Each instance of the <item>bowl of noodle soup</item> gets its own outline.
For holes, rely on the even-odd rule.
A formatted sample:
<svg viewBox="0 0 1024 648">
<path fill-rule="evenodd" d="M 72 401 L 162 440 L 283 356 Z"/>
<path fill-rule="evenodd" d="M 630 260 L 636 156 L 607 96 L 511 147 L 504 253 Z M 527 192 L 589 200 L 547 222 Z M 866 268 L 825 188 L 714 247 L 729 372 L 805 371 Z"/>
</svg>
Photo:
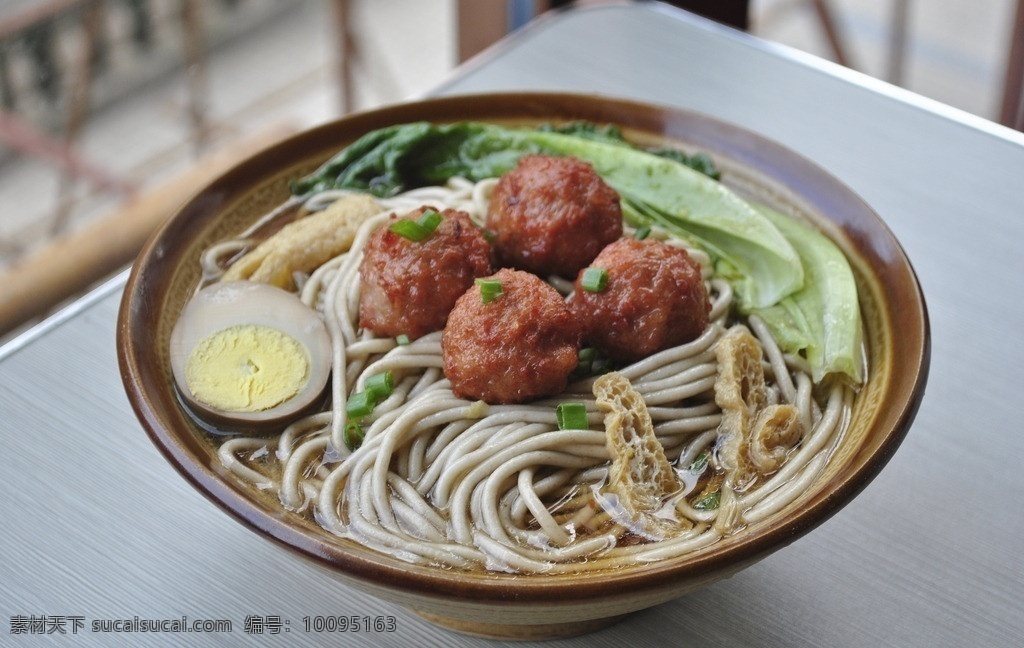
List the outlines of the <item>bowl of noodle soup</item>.
<svg viewBox="0 0 1024 648">
<path fill-rule="evenodd" d="M 700 114 L 618 99 L 566 94 L 530 93 L 452 97 L 397 105 L 354 115 L 291 137 L 239 164 L 199 191 L 147 242 L 129 276 L 118 320 L 118 354 L 124 385 L 136 415 L 156 446 L 192 485 L 249 528 L 329 570 L 351 586 L 406 607 L 442 626 L 487 636 L 529 638 L 565 636 L 595 630 L 630 612 L 656 605 L 733 574 L 794 541 L 839 511 L 877 475 L 905 437 L 923 395 L 929 360 L 929 328 L 923 296 L 906 254 L 879 217 L 841 182 L 793 152 L 750 132 Z M 621 401 L 639 400 L 667 463 L 689 497 L 672 500 L 669 531 L 662 529 L 664 512 L 649 511 L 642 526 L 621 515 L 622 502 L 604 488 L 614 470 L 598 392 L 600 376 L 571 381 L 564 394 L 516 405 L 486 405 L 454 396 L 442 372 L 440 331 L 406 341 L 367 333 L 358 326 L 358 256 L 370 232 L 396 214 L 427 204 L 481 215 L 494 182 L 458 179 L 380 199 L 378 211 L 353 228 L 349 249 L 303 275 L 291 290 L 310 308 L 323 315 L 333 343 L 332 380 L 322 398 L 304 416 L 272 430 L 222 430 L 195 414 L 174 379 L 171 336 L 189 299 L 256 242 L 274 235 L 300 210 L 319 212 L 338 195 L 305 196 L 298 206 L 288 187 L 343 148 L 374 129 L 419 121 L 449 123 L 466 120 L 521 126 L 578 121 L 617 125 L 629 141 L 707 153 L 732 191 L 813 227 L 844 252 L 856 281 L 863 330 L 864 378 L 860 384 L 815 385 L 799 362 L 775 347 L 761 322 L 736 318 L 729 284 L 709 275 L 710 323 L 698 339 L 615 369 Z M 723 340 L 738 326 L 764 349 L 767 401 L 791 405 L 804 430 L 786 451 L 785 463 L 758 479 L 755 487 L 731 490 L 701 479 L 697 470 L 726 451 L 717 445 L 724 413 L 715 398 Z M 369 377 L 385 372 L 396 376 L 393 389 L 365 421 L 362 444 L 349 450 L 336 404 L 364 388 Z M 587 429 L 560 429 L 554 405 L 568 399 L 587 403 Z M 700 496 L 718 488 L 713 507 Z"/>
</svg>

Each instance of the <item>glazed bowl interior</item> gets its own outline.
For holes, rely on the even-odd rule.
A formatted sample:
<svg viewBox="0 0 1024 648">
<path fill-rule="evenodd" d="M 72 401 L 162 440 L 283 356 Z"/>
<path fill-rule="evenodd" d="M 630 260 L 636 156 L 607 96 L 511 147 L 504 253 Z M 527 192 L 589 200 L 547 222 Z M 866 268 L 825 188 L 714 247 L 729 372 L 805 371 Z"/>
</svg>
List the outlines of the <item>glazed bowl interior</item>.
<svg viewBox="0 0 1024 648">
<path fill-rule="evenodd" d="M 798 155 L 755 134 L 702 115 L 623 100 L 567 94 L 512 94 L 451 97 L 398 105 L 345 118 L 294 136 L 252 157 L 205 186 L 157 232 L 142 251 L 127 283 L 118 322 L 118 353 L 125 389 L 139 420 L 161 452 L 195 487 L 251 529 L 335 572 L 349 584 L 407 606 L 442 624 L 484 634 L 551 636 L 582 631 L 616 616 L 663 602 L 731 574 L 795 540 L 829 518 L 861 491 L 888 461 L 907 432 L 923 394 L 929 359 L 929 332 L 924 300 L 910 263 L 884 222 L 840 181 Z M 307 518 L 285 511 L 276 497 L 257 492 L 220 466 L 213 443 L 182 407 L 174 389 L 168 350 L 171 327 L 200 280 L 199 256 L 204 247 L 237 234 L 288 196 L 288 182 L 310 171 L 360 135 L 386 125 L 422 120 L 441 122 L 472 120 L 521 125 L 578 120 L 619 124 L 628 138 L 645 143 L 664 143 L 710 154 L 723 170 L 723 180 L 739 192 L 813 224 L 838 244 L 852 263 L 860 292 L 869 368 L 868 379 L 856 394 L 849 428 L 820 475 L 802 495 L 769 518 L 684 557 L 580 575 L 529 575 L 455 571 L 408 564 L 328 533 Z"/>
</svg>

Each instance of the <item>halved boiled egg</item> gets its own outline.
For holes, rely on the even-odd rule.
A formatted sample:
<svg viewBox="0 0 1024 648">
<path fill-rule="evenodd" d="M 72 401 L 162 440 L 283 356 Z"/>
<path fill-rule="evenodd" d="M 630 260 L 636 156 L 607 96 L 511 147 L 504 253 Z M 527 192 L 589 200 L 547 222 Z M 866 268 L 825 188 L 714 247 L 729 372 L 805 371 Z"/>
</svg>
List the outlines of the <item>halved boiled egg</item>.
<svg viewBox="0 0 1024 648">
<path fill-rule="evenodd" d="M 226 281 L 212 284 L 198 291 L 184 307 L 171 333 L 170 356 L 172 371 L 179 391 L 197 415 L 218 426 L 255 429 L 279 426 L 305 412 L 322 396 L 330 373 L 332 356 L 330 336 L 320 316 L 293 294 L 271 285 L 246 281 Z"/>
</svg>

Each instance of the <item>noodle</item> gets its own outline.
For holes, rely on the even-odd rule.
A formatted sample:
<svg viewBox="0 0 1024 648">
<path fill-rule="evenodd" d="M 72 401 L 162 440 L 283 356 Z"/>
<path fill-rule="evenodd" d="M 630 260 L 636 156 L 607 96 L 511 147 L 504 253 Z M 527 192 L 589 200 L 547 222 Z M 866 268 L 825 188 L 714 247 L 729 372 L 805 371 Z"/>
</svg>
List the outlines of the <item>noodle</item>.
<svg viewBox="0 0 1024 648">
<path fill-rule="evenodd" d="M 219 459 L 235 476 L 259 489 L 277 491 L 285 508 L 311 516 L 326 530 L 406 561 L 458 569 L 486 569 L 524 573 L 561 573 L 618 567 L 630 562 L 662 560 L 699 549 L 794 502 L 817 476 L 842 435 L 852 400 L 852 390 L 834 383 L 819 407 L 804 361 L 783 354 L 765 326 L 754 317 L 747 322 L 763 349 L 770 401 L 795 405 L 804 433 L 781 467 L 741 492 L 724 487 L 717 508 L 692 501 L 708 480 L 690 467 L 715 462 L 722 413 L 713 396 L 718 367 L 715 347 L 731 326 L 732 289 L 728 283 L 711 276 L 708 256 L 697 250 L 712 301 L 709 326 L 699 338 L 619 369 L 645 401 L 656 435 L 685 487 L 657 513 L 679 520 L 679 532 L 663 540 L 637 535 L 616 505 L 614 494 L 602 491 L 611 459 L 589 378 L 572 382 L 561 396 L 521 405 L 492 406 L 455 398 L 444 375 L 439 331 L 400 346 L 393 338 L 378 338 L 358 328 L 359 266 L 368 236 L 391 215 L 427 205 L 436 209 L 455 208 L 482 222 L 495 180 L 473 183 L 456 177 L 445 186 L 418 189 L 380 202 L 385 209 L 358 228 L 352 248 L 299 280 L 301 300 L 324 315 L 333 345 L 330 409 L 295 422 L 277 437 L 232 438 L 219 444 Z M 393 392 L 361 421 L 366 432 L 361 446 L 351 452 L 345 445 L 346 395 L 362 389 L 367 377 L 387 370 L 395 376 Z M 273 216 L 269 214 L 239 239 L 212 246 L 201 260 L 205 275 L 214 279 L 218 268 L 249 246 L 248 238 Z M 560 430 L 557 425 L 554 406 L 566 399 L 585 402 L 589 430 Z M 311 195 L 301 207 L 316 212 L 347 193 L 342 190 Z M 551 281 L 564 294 L 573 288 L 567 281 Z M 297 207 L 289 201 L 274 214 Z"/>
</svg>

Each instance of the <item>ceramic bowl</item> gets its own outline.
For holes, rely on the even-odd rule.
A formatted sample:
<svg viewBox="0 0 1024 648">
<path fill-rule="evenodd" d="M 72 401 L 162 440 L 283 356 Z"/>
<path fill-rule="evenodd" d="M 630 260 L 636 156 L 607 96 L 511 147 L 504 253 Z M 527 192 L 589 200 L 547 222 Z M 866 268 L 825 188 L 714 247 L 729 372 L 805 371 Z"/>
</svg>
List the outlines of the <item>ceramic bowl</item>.
<svg viewBox="0 0 1024 648">
<path fill-rule="evenodd" d="M 618 99 L 568 94 L 495 94 L 444 98 L 397 105 L 353 115 L 294 136 L 257 154 L 212 181 L 166 222 L 143 249 L 128 280 L 118 320 L 118 354 L 125 390 L 142 425 L 170 463 L 200 491 L 249 528 L 329 570 L 352 587 L 409 608 L 436 623 L 462 631 L 491 636 L 526 638 L 563 636 L 591 631 L 625 615 L 675 598 L 742 570 L 811 531 L 850 502 L 882 469 L 906 435 L 923 395 L 929 361 L 929 328 L 924 300 L 913 270 L 901 246 L 877 214 L 841 182 L 802 157 L 754 133 L 699 114 Z M 200 278 L 198 255 L 207 245 L 237 233 L 288 195 L 288 181 L 310 171 L 344 146 L 371 129 L 420 119 L 441 122 L 470 119 L 510 124 L 529 124 L 580 119 L 620 125 L 627 136 L 647 142 L 666 142 L 711 154 L 723 169 L 725 181 L 744 194 L 811 221 L 837 243 L 852 262 L 860 290 L 870 368 L 869 378 L 856 396 L 849 428 L 826 468 L 800 497 L 768 519 L 685 557 L 578 576 L 471 573 L 412 565 L 327 533 L 308 520 L 285 511 L 276 500 L 259 495 L 220 467 L 213 445 L 180 405 L 171 375 L 167 343 L 173 323 Z"/>
</svg>

